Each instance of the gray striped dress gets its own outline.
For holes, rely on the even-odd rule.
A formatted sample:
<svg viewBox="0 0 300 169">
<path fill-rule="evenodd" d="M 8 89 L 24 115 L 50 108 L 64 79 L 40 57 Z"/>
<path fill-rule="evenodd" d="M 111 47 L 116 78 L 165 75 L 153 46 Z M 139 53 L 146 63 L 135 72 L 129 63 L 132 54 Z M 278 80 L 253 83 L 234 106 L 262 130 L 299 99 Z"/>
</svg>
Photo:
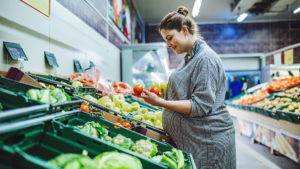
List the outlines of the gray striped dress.
<svg viewBox="0 0 300 169">
<path fill-rule="evenodd" d="M 170 75 L 168 83 L 167 90 L 165 97 L 166 100 L 191 100 L 192 106 L 191 112 L 188 116 L 165 108 L 163 115 L 163 125 L 164 129 L 171 137 L 178 148 L 186 151 L 192 154 L 198 169 L 236 169 L 235 132 L 232 120 L 224 104 L 225 94 L 226 90 L 225 83 L 225 75 L 221 61 L 218 55 L 202 40 L 196 40 L 192 52 L 192 56 L 186 56 L 175 71 Z"/>
</svg>

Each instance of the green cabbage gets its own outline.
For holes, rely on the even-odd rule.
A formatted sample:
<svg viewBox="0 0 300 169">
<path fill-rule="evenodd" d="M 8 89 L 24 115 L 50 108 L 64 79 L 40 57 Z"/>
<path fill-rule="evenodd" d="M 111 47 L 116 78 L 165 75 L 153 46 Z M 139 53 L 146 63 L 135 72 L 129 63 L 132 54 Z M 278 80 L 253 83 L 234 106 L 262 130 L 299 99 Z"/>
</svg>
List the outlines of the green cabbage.
<svg viewBox="0 0 300 169">
<path fill-rule="evenodd" d="M 73 154 L 69 153 L 67 154 L 62 154 L 48 161 L 48 165 L 49 164 L 58 168 L 69 169 L 97 169 L 97 163 L 92 159 L 87 156 L 79 154 Z"/>
<path fill-rule="evenodd" d="M 123 153 L 113 152 L 105 152 L 95 157 L 94 159 L 97 163 L 98 167 L 98 169 L 141 169 L 143 168 L 141 163 L 140 160 L 133 156 L 128 155 Z"/>
</svg>

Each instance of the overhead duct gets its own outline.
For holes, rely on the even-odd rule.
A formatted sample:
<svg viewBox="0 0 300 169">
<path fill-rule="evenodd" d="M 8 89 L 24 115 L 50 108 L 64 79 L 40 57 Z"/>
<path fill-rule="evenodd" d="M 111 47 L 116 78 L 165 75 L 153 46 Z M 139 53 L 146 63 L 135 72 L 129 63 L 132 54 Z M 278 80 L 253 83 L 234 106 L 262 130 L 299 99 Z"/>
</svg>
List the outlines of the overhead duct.
<svg viewBox="0 0 300 169">
<path fill-rule="evenodd" d="M 263 1 L 261 0 L 238 0 L 240 1 L 235 1 L 236 3 L 233 7 L 231 14 L 232 16 L 241 14 L 242 13 L 247 12 L 255 3 Z"/>
<path fill-rule="evenodd" d="M 293 4 L 296 0 L 233 0 L 235 1 L 231 4 L 232 6 L 232 10 L 231 14 L 232 16 L 241 14 L 242 13 L 248 13 L 256 15 L 262 15 L 260 14 L 267 15 L 276 15 L 281 12 L 285 12 L 288 8 L 289 5 Z"/>
</svg>

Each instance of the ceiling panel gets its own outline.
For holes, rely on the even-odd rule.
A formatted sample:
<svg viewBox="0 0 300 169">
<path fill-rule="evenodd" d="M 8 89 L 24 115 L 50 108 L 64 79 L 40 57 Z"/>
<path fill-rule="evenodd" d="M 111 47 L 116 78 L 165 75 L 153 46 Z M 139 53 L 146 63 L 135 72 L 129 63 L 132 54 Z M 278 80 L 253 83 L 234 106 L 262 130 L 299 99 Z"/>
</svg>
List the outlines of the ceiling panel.
<svg viewBox="0 0 300 169">
<path fill-rule="evenodd" d="M 190 13 L 191 11 L 195 0 L 132 0 L 141 15 L 146 24 L 152 25 L 153 24 L 158 24 L 165 15 L 170 12 L 176 10 L 178 6 L 185 6 L 190 9 Z M 231 16 L 230 2 L 234 0 L 203 0 L 201 8 L 199 14 L 195 19 L 197 23 L 218 23 L 235 22 L 236 16 Z M 300 6 L 300 0 L 296 0 L 295 2 L 293 1 L 289 10 L 276 14 L 261 16 L 251 15 L 243 22 L 263 22 L 283 20 L 295 20 L 300 19 L 300 13 L 293 15 L 292 10 L 298 6 Z M 282 1 L 289 1 L 287 0 L 279 0 Z"/>
</svg>

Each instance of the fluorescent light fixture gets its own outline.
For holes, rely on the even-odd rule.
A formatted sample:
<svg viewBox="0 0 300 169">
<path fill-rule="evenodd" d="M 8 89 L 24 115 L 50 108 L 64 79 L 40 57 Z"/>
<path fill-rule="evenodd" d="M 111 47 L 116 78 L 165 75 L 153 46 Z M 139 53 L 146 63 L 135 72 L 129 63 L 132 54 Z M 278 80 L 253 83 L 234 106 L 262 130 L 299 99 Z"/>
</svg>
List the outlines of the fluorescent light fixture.
<svg viewBox="0 0 300 169">
<path fill-rule="evenodd" d="M 300 6 L 294 10 L 293 13 L 294 14 L 298 13 L 299 11 L 300 13 Z"/>
<path fill-rule="evenodd" d="M 246 17 L 249 15 L 247 13 L 243 13 L 239 15 L 237 19 L 237 22 L 241 22 L 246 19 Z"/>
<path fill-rule="evenodd" d="M 192 12 L 192 16 L 195 17 L 199 14 L 199 12 L 202 2 L 202 0 L 195 0 Z"/>
</svg>

